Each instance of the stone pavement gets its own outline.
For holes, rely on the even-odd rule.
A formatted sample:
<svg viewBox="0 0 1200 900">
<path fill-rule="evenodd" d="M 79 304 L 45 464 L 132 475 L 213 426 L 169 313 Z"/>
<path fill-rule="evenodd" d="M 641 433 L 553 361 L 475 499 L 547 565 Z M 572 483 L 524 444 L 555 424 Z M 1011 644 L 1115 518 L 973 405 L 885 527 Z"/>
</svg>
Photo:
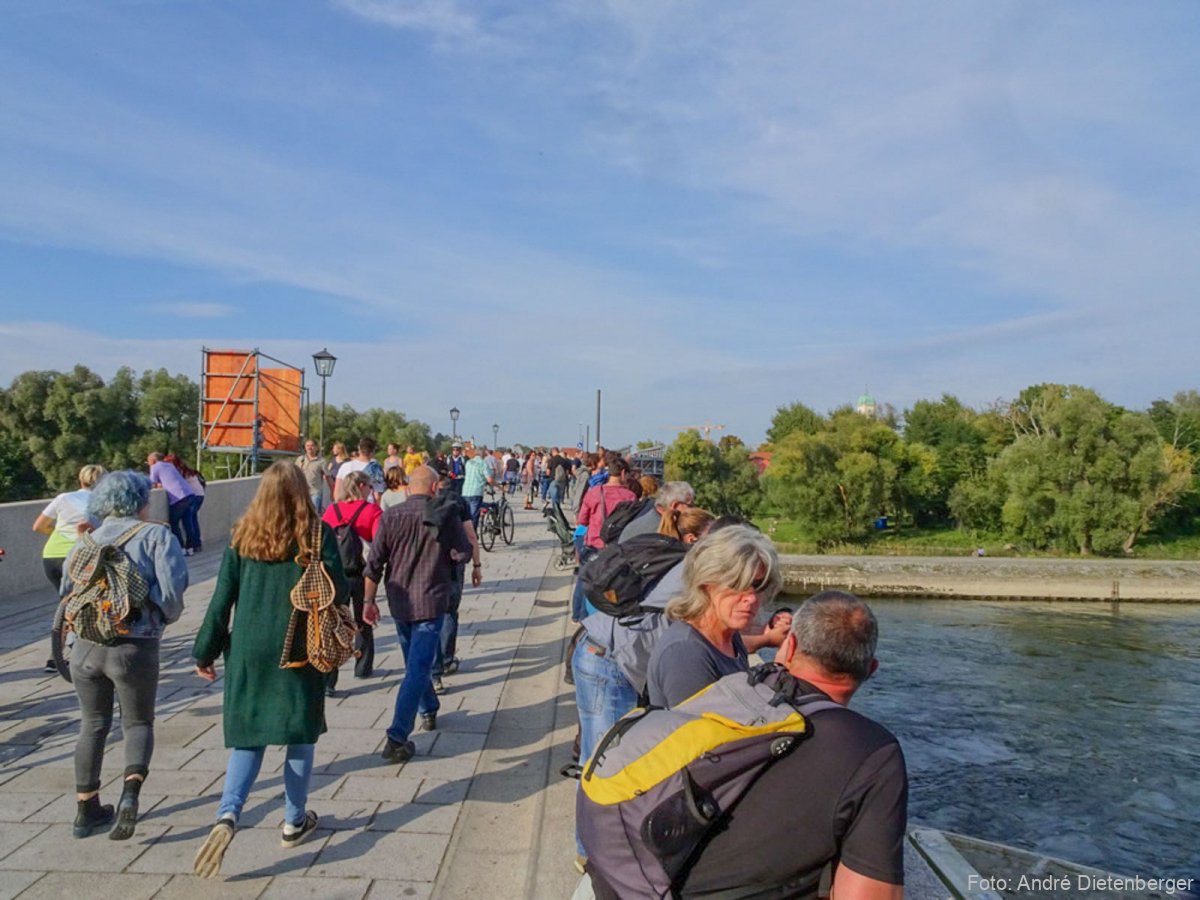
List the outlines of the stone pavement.
<svg viewBox="0 0 1200 900">
<path fill-rule="evenodd" d="M 569 611 L 569 577 L 547 570 L 556 541 L 546 533 L 541 516 L 517 510 L 516 543 L 483 554 L 485 585 L 464 595 L 459 643 L 463 669 L 447 681 L 436 733 L 414 735 L 419 754 L 405 766 L 385 765 L 379 756 L 403 662 L 389 617 L 377 631 L 377 676 L 364 683 L 343 672 L 339 695 L 326 707 L 329 729 L 317 746 L 310 806 L 322 816 L 317 834 L 297 849 L 279 847 L 282 814 L 282 749 L 271 748 L 218 880 L 204 881 L 190 874 L 194 853 L 214 820 L 226 761 L 221 724 L 222 682 L 208 686 L 191 672 L 190 647 L 213 587 L 220 547 L 189 560 L 192 576 L 184 616 L 164 637 L 154 757 L 135 838 L 116 843 L 101 835 L 73 840 L 74 792 L 72 753 L 78 727 L 78 704 L 70 685 L 43 670 L 55 597 L 48 586 L 31 585 L 29 594 L 0 603 L 0 899 L 57 897 L 120 898 L 221 897 L 284 898 L 569 897 L 578 879 L 573 867 L 573 782 L 557 775 L 568 758 L 575 725 L 573 695 L 560 678 Z M 103 801 L 116 802 L 123 763 L 120 727 L 116 725 L 106 756 Z"/>
</svg>

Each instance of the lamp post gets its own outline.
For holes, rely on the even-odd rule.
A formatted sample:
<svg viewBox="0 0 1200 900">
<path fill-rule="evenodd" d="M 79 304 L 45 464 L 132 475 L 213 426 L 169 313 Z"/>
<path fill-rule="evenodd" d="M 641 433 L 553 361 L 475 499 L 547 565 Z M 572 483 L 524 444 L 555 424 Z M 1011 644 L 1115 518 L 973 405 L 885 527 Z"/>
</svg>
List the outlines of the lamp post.
<svg viewBox="0 0 1200 900">
<path fill-rule="evenodd" d="M 323 348 L 320 352 L 314 354 L 313 359 L 315 368 L 322 381 L 320 420 L 320 447 L 322 454 L 325 448 L 324 441 L 324 432 L 326 401 L 326 380 L 333 374 L 336 358 L 328 352 L 327 348 Z"/>
<path fill-rule="evenodd" d="M 460 415 L 460 410 L 456 407 L 452 407 L 449 412 L 452 422 L 452 442 L 457 439 L 456 424 Z"/>
<path fill-rule="evenodd" d="M 492 427 L 493 429 L 494 438 L 493 443 L 493 449 L 496 449 L 498 446 L 498 437 L 499 425 L 494 423 Z"/>
</svg>

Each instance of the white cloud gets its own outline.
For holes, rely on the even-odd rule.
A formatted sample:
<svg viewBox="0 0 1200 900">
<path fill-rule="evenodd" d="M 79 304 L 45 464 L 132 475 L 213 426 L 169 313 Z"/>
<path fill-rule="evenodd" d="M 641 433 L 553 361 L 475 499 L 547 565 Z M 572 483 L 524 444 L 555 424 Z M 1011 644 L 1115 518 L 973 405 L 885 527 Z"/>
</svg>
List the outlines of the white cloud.
<svg viewBox="0 0 1200 900">
<path fill-rule="evenodd" d="M 462 11 L 453 0 L 334 0 L 334 5 L 367 20 L 394 28 L 426 32 L 441 40 L 457 43 L 467 43 L 475 47 L 483 36 L 475 17 Z"/>
<path fill-rule="evenodd" d="M 401 71 L 374 58 L 331 72 L 332 96 L 315 61 L 301 91 L 317 98 L 300 134 L 343 133 L 353 161 L 315 140 L 300 151 L 237 122 L 262 110 L 229 87 L 232 119 L 201 121 L 183 104 L 163 108 L 32 61 L 33 79 L 0 79 L 0 229 L 13 238 L 157 260 L 334 295 L 373 313 L 377 332 L 347 351 L 336 390 L 356 405 L 399 405 L 423 417 L 420 390 L 397 401 L 379 372 L 410 388 L 410 371 L 433 371 L 431 410 L 472 398 L 514 422 L 527 418 L 512 397 L 549 422 L 587 420 L 593 389 L 603 386 L 635 439 L 659 422 L 722 420 L 751 440 L 779 403 L 801 398 L 821 408 L 851 399 L 864 384 L 897 406 L 947 389 L 981 401 L 1043 379 L 1083 381 L 1132 404 L 1188 384 L 1189 337 L 1199 324 L 1190 292 L 1200 277 L 1192 236 L 1198 232 L 1196 129 L 1185 91 L 1171 91 L 1172 57 L 1099 16 L 1021 4 L 854 8 L 813 4 L 646 3 L 629 0 L 518 5 L 336 0 L 333 6 L 369 23 L 406 51 L 423 38 L 437 51 L 427 72 Z M 786 282 L 828 249 L 884 271 L 906 264 L 925 274 L 916 288 L 851 274 L 797 285 L 793 301 L 755 302 L 759 285 Z M 504 167 L 535 145 L 554 152 L 558 180 Z M 360 80 L 371 109 L 367 119 L 333 115 L 328 101 Z M 461 143 L 422 146 L 422 130 L 448 119 Z M 922 292 L 946 292 L 950 283 L 979 288 L 960 302 L 923 303 Z M 110 346 L 103 359 L 162 353 L 159 342 Z M 638 198 L 627 207 L 602 195 L 571 206 L 590 184 Z M 1146 190 L 1148 171 L 1171 173 L 1182 190 Z M 763 241 L 774 243 L 779 267 L 742 256 Z M 253 99 L 286 95 L 286 84 L 252 87 Z M 1154 20 L 1153 7 L 1122 14 Z M 427 166 L 436 186 L 421 192 Z M 471 182 L 456 196 L 456 174 Z"/>
<path fill-rule="evenodd" d="M 157 304 L 151 307 L 151 311 L 160 315 L 199 319 L 223 318 L 233 314 L 235 310 L 232 306 L 220 303 L 190 302 L 169 302 L 161 304 Z"/>
</svg>

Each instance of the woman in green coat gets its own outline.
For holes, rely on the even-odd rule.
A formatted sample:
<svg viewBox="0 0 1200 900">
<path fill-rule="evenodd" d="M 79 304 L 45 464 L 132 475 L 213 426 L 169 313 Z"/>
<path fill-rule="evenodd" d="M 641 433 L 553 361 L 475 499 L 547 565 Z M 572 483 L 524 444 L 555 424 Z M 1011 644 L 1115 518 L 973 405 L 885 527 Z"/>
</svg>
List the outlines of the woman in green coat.
<svg viewBox="0 0 1200 900">
<path fill-rule="evenodd" d="M 281 669 L 281 659 L 293 608 L 289 597 L 304 569 L 295 559 L 308 540 L 317 514 L 301 471 L 289 461 L 280 461 L 268 468 L 245 514 L 235 525 L 230 545 L 225 552 L 216 586 L 193 650 L 198 675 L 208 681 L 216 680 L 215 659 L 225 656 L 223 719 L 225 743 L 231 750 L 217 822 L 197 854 L 194 869 L 199 876 L 216 876 L 248 795 L 259 772 L 267 745 L 285 745 L 285 820 L 282 843 L 286 848 L 302 842 L 317 826 L 317 815 L 306 807 L 316 740 L 325 730 L 325 675 L 308 664 Z M 335 585 L 335 604 L 346 605 L 350 597 L 332 531 L 322 524 L 322 560 Z M 304 630 L 297 627 L 293 644 L 293 663 L 306 659 Z"/>
</svg>

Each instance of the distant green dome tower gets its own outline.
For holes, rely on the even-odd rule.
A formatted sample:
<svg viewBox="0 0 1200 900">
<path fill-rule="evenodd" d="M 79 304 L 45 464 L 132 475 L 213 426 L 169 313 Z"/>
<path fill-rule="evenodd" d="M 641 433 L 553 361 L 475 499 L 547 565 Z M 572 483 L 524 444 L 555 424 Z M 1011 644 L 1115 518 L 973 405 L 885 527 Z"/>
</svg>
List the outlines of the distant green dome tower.
<svg viewBox="0 0 1200 900">
<path fill-rule="evenodd" d="M 871 418 L 875 418 L 877 413 L 877 404 L 875 398 L 868 392 L 864 392 L 858 399 L 855 408 L 858 413 Z"/>
</svg>

